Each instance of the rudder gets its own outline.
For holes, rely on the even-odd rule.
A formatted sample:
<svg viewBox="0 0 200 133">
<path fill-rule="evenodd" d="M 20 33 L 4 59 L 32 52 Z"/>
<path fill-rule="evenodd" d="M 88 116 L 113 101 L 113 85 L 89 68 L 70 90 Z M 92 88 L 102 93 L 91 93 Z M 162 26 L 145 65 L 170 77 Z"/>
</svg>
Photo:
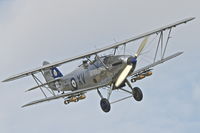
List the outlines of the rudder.
<svg viewBox="0 0 200 133">
<path fill-rule="evenodd" d="M 51 68 L 43 70 L 43 75 L 46 81 L 47 82 L 48 82 L 60 77 L 63 77 L 62 73 L 57 69 L 59 68 L 54 67 L 52 68 Z M 54 90 L 57 90 L 57 88 L 55 84 L 56 83 L 53 83 L 49 84 L 49 87 Z M 43 62 L 43 66 L 50 64 L 49 62 L 45 61 Z"/>
</svg>

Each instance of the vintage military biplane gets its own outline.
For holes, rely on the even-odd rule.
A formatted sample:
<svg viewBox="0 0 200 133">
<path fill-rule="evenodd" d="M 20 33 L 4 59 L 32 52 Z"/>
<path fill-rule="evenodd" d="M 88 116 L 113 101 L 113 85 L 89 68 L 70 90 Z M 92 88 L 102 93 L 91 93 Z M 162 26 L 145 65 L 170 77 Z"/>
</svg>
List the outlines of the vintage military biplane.
<svg viewBox="0 0 200 133">
<path fill-rule="evenodd" d="M 131 96 L 125 97 L 111 103 L 115 103 L 133 96 L 136 101 L 141 101 L 143 98 L 143 94 L 139 87 L 132 87 L 131 82 L 133 83 L 144 78 L 152 75 L 152 68 L 162 63 L 178 56 L 184 52 L 178 52 L 172 55 L 165 57 L 166 48 L 169 41 L 172 29 L 180 25 L 189 22 L 195 18 L 188 18 L 177 22 L 160 28 L 134 37 L 120 42 L 115 43 L 106 47 L 78 56 L 61 61 L 53 63 L 49 63 L 46 61 L 43 62 L 43 66 L 37 68 L 30 71 L 24 72 L 10 77 L 4 80 L 3 82 L 11 81 L 28 76 L 32 76 L 34 80 L 38 85 L 36 86 L 27 90 L 27 91 L 31 91 L 39 88 L 43 94 L 44 94 L 45 98 L 31 102 L 21 107 L 24 107 L 48 101 L 54 100 L 60 98 L 64 98 L 64 104 L 68 104 L 72 102 L 78 102 L 78 101 L 86 98 L 86 93 L 91 90 L 97 90 L 98 93 L 101 99 L 100 104 L 101 107 L 104 112 L 109 112 L 111 108 L 110 96 L 113 90 L 121 90 L 131 94 Z M 158 35 L 158 43 L 156 43 L 155 54 L 154 60 L 148 65 L 137 70 L 135 70 L 138 58 L 143 50 L 146 44 L 148 44 L 148 38 L 153 35 Z M 124 54 L 120 55 L 117 55 L 116 52 L 119 47 L 124 47 L 134 41 L 138 40 L 144 38 L 139 47 L 137 51 L 134 55 L 128 55 Z M 65 76 L 59 71 L 57 67 L 66 63 L 72 62 L 76 60 L 83 60 L 82 65 L 78 66 L 78 68 Z M 100 56 L 100 53 L 112 49 L 114 49 L 112 55 Z M 41 73 L 43 76 L 46 82 L 44 83 L 37 77 L 36 73 Z M 105 98 L 100 91 L 101 88 L 107 88 L 107 95 Z M 44 89 L 48 90 L 52 96 L 47 96 Z M 161 58 L 157 59 L 158 51 L 161 52 Z M 127 85 L 131 89 L 129 90 L 123 88 Z M 164 33 L 168 33 L 164 42 Z"/>
</svg>

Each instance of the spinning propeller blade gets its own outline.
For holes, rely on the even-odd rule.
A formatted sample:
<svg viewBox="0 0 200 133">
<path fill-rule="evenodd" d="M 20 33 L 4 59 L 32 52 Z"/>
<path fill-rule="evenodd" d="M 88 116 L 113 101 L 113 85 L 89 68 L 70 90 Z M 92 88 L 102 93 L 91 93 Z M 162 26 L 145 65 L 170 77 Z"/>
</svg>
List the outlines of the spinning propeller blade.
<svg viewBox="0 0 200 133">
<path fill-rule="evenodd" d="M 146 37 L 142 42 L 140 45 L 140 48 L 139 46 L 138 50 L 135 55 L 136 58 L 140 55 L 144 48 L 147 43 L 148 39 L 148 37 Z"/>
<path fill-rule="evenodd" d="M 127 65 L 121 73 L 118 78 L 115 84 L 115 87 L 119 87 L 124 81 L 125 80 L 132 69 L 133 68 L 133 64 L 127 64 Z M 134 58 L 136 58 L 134 60 L 136 61 L 137 58 L 141 53 L 147 43 L 148 39 L 148 37 L 146 37 L 142 42 L 140 45 L 140 46 L 137 51 Z"/>
<path fill-rule="evenodd" d="M 119 87 L 121 84 L 126 78 L 131 70 L 133 66 L 131 65 L 127 65 L 123 71 L 122 71 L 115 84 L 116 87 Z"/>
</svg>

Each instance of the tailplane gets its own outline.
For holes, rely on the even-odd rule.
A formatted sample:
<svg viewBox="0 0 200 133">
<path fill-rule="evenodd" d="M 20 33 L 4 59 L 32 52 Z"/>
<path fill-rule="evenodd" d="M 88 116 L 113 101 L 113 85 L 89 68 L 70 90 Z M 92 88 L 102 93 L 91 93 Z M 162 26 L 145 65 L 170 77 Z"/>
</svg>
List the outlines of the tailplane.
<svg viewBox="0 0 200 133">
<path fill-rule="evenodd" d="M 45 75 L 43 75 L 46 81 L 47 82 L 48 82 L 60 77 L 63 77 L 63 74 L 57 69 L 59 68 L 54 67 L 52 68 L 50 68 L 43 70 L 43 74 Z M 57 90 L 56 84 L 54 83 L 50 83 L 49 85 L 49 89 L 50 88 L 54 90 Z M 43 66 L 50 64 L 49 62 L 45 61 L 43 62 Z"/>
</svg>

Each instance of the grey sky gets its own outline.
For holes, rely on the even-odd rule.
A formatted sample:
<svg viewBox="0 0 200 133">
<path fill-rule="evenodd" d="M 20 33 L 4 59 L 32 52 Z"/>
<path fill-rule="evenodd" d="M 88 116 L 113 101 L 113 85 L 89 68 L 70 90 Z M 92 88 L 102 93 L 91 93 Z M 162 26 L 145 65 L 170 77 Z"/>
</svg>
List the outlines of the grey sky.
<svg viewBox="0 0 200 133">
<path fill-rule="evenodd" d="M 119 133 L 123 132 L 130 133 L 162 132 L 167 133 L 176 132 L 180 133 L 193 132 L 199 132 L 200 128 L 200 78 L 199 45 L 200 25 L 199 21 L 200 13 L 199 7 L 200 3 L 198 0 L 153 0 L 149 1 L 145 0 L 103 0 L 99 1 L 95 0 L 31 0 L 27 1 L 23 0 L 0 0 L 0 59 L 1 63 L 0 76 L 1 81 L 9 76 L 41 65 L 42 61 L 45 60 L 52 62 L 78 55 L 97 48 L 105 46 L 116 41 L 119 41 L 133 36 L 188 17 L 196 17 L 195 21 L 179 27 L 173 33 L 173 38 L 168 49 L 174 52 L 179 51 L 184 51 L 184 55 L 173 60 L 156 68 L 153 76 L 134 84 L 142 88 L 144 95 L 144 99 L 140 104 L 131 99 L 113 105 L 110 113 L 106 114 L 101 111 L 99 104 L 100 99 L 95 91 L 87 93 L 87 99 L 78 103 L 65 106 L 62 99 L 55 101 L 23 109 L 20 106 L 32 100 L 43 98 L 39 91 L 28 93 L 24 93 L 25 89 L 32 87 L 34 84 L 30 78 L 23 79 L 8 83 L 0 83 L 1 92 L 0 95 L 0 133 L 24 133 L 47 132 L 51 133 L 72 132 L 76 133 L 81 132 L 87 132 L 108 133 L 112 132 Z M 75 68 L 78 63 L 76 62 L 61 67 L 62 72 L 66 74 Z M 115 99 L 125 94 L 119 94 L 115 91 L 111 98 Z"/>
</svg>

